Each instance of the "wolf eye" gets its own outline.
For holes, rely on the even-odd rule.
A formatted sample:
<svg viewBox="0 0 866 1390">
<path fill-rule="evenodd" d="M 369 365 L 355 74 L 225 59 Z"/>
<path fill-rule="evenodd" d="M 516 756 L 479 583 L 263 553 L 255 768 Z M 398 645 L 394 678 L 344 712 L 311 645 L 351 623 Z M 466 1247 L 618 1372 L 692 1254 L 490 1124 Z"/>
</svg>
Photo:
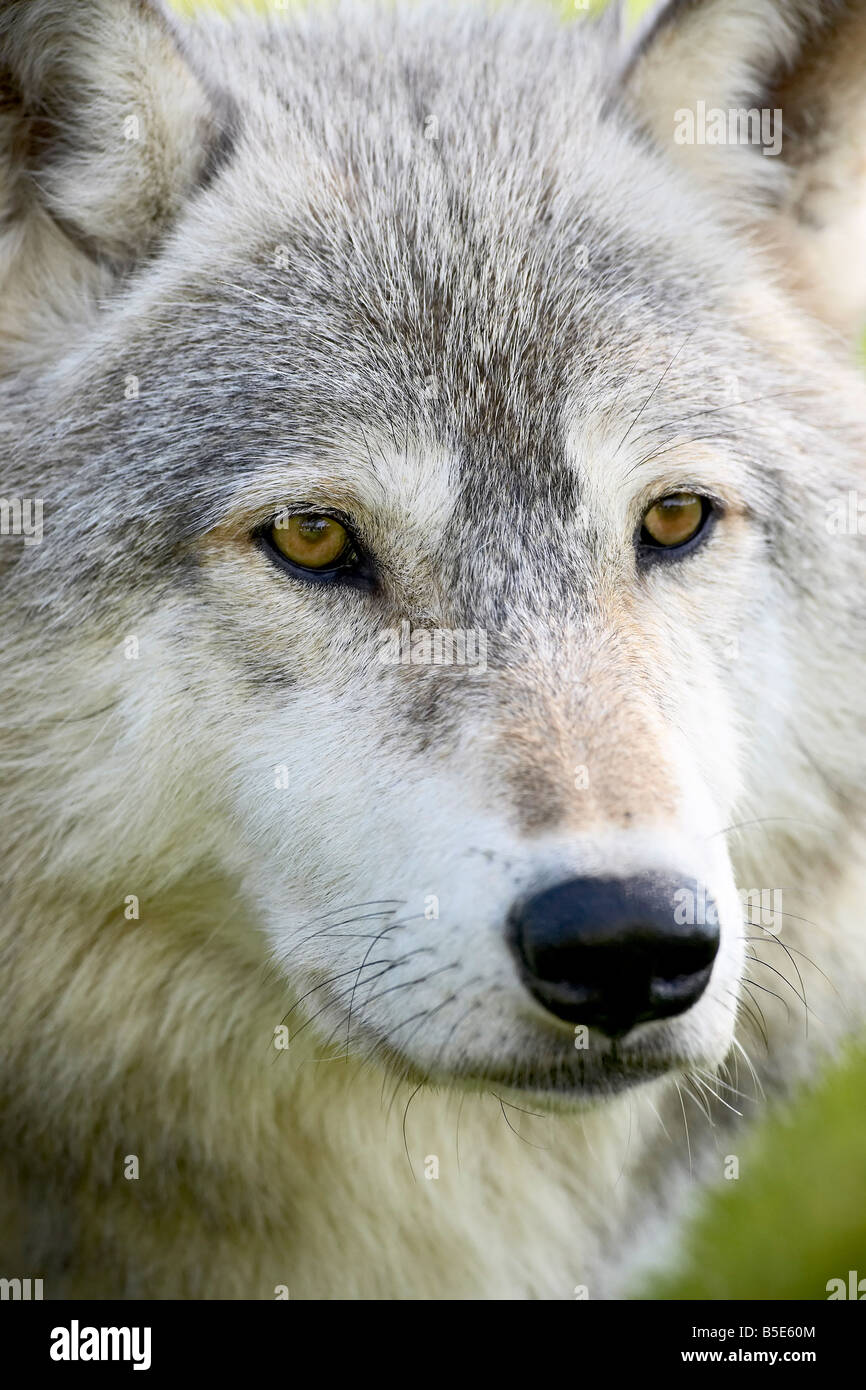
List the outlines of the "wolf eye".
<svg viewBox="0 0 866 1390">
<path fill-rule="evenodd" d="M 340 581 L 359 587 L 372 587 L 372 572 L 362 558 L 359 547 L 347 525 L 331 515 L 314 512 L 290 514 L 284 512 L 256 533 L 260 543 L 272 560 L 295 577 L 320 582 Z"/>
<path fill-rule="evenodd" d="M 317 571 L 331 569 L 339 563 L 351 544 L 349 534 L 345 527 L 333 517 L 310 513 L 279 518 L 270 526 L 269 539 L 276 550 L 292 563 L 300 567 Z"/>
<path fill-rule="evenodd" d="M 672 551 L 685 546 L 696 539 L 702 532 L 712 511 L 711 505 L 707 499 L 694 493 L 682 492 L 671 494 L 662 498 L 651 506 L 644 515 L 639 540 L 640 545 L 648 549 Z"/>
</svg>

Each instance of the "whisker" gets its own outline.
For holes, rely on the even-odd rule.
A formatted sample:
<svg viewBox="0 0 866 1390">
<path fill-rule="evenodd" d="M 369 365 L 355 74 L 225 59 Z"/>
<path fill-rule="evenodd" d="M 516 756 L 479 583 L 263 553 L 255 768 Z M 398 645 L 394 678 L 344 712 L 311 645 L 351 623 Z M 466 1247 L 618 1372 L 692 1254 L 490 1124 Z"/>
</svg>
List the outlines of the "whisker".
<svg viewBox="0 0 866 1390">
<path fill-rule="evenodd" d="M 747 925 L 751 927 L 757 927 L 766 933 L 766 939 L 776 941 L 785 950 L 789 957 L 796 973 L 799 982 L 804 1006 L 806 1002 L 805 991 L 805 985 L 799 968 L 785 942 L 781 941 L 780 937 L 770 931 L 761 924 L 754 922 L 750 916 L 747 920 Z M 786 916 L 793 915 L 785 913 Z"/>
<path fill-rule="evenodd" d="M 402 1131 L 404 1147 L 407 1159 L 413 1179 L 413 1181 L 417 1182 L 412 1163 L 408 1145 L 406 1129 L 409 1108 L 413 1100 L 425 1083 L 421 1080 L 407 1101 L 403 1117 L 402 1126 Z"/>
<path fill-rule="evenodd" d="M 300 946 L 317 937 L 330 932 L 341 926 L 353 925 L 358 922 L 368 920 L 374 920 L 380 917 L 391 915 L 398 909 L 392 908 L 384 911 L 364 914 L 337 922 L 329 923 L 301 939 L 297 944 Z"/>
<path fill-rule="evenodd" d="M 715 1129 L 715 1124 L 705 1098 L 700 1094 L 696 1095 L 692 1089 L 692 1083 L 696 1083 L 698 1079 L 689 1074 L 684 1074 L 684 1082 L 686 1089 L 686 1095 L 690 1097 L 697 1105 L 706 1118 L 711 1128 Z"/>
<path fill-rule="evenodd" d="M 620 441 L 615 452 L 619 452 L 634 427 L 666 378 L 669 372 L 688 343 L 696 330 L 694 326 L 689 332 L 662 372 L 651 391 L 640 408 Z"/>
<path fill-rule="evenodd" d="M 793 984 L 783 973 L 773 966 L 759 957 L 754 951 L 746 952 L 746 958 L 752 962 L 765 968 L 776 974 L 791 990 L 802 1004 L 808 1013 L 809 1012 L 804 990 L 802 994 L 797 991 Z"/>
<path fill-rule="evenodd" d="M 746 828 L 777 823 L 788 823 L 802 825 L 814 829 L 828 831 L 832 828 L 828 826 L 823 826 L 819 823 L 797 817 L 779 816 L 770 816 L 751 819 L 733 823 L 707 835 L 704 839 L 708 840 Z"/>
<path fill-rule="evenodd" d="M 382 998 L 386 995 L 400 989 L 407 988 L 414 985 L 425 983 L 436 976 L 456 968 L 458 963 L 454 962 L 422 977 L 416 977 L 412 980 L 402 981 L 365 1000 L 363 1006 L 364 1010 L 371 1004 Z M 435 948 L 422 948 L 429 951 Z"/>
<path fill-rule="evenodd" d="M 718 1083 L 722 1087 L 727 1090 L 732 1094 L 746 1100 L 753 1100 L 755 1097 L 750 1097 L 722 1077 L 718 1072 L 712 1073 L 696 1065 L 694 1069 L 703 1076 Z"/>
<path fill-rule="evenodd" d="M 750 975 L 744 976 L 744 987 L 751 989 L 751 987 L 757 988 L 775 998 L 782 1004 L 786 1011 L 786 1017 L 790 1021 L 790 1010 L 787 1001 L 783 999 L 779 993 L 759 983 Z"/>
<path fill-rule="evenodd" d="M 752 1006 L 743 999 L 739 997 L 732 991 L 727 991 L 736 1002 L 736 1007 L 733 1011 L 735 1019 L 738 1011 L 745 1016 L 754 1027 L 758 1035 L 763 1042 L 766 1050 L 769 1055 L 769 1042 L 765 1027 L 762 1022 L 763 1014 L 760 1019 L 756 1010 L 758 1006 L 753 1002 Z"/>
<path fill-rule="evenodd" d="M 732 1040 L 733 1045 L 743 1058 L 753 1078 L 762 1099 L 766 1099 L 763 1087 L 757 1072 L 748 1054 L 736 1036 L 734 1036 Z"/>
<path fill-rule="evenodd" d="M 699 417 L 725 412 L 736 408 L 758 403 L 768 400 L 787 397 L 813 394 L 806 388 L 794 389 L 771 393 L 766 393 L 750 399 L 730 402 L 721 406 L 708 408 L 693 412 L 685 416 L 675 417 L 668 421 L 644 432 L 638 439 L 644 438 L 651 434 L 670 429 L 672 425 L 682 424 Z"/>
<path fill-rule="evenodd" d="M 647 1097 L 646 1102 L 654 1114 L 668 1140 L 672 1139 L 668 1131 L 654 1102 Z"/>
<path fill-rule="evenodd" d="M 767 934 L 765 937 L 759 938 L 745 937 L 744 940 L 751 942 L 775 942 L 783 948 L 789 955 L 794 954 L 799 956 L 824 979 L 845 1009 L 850 1013 L 849 1007 L 844 998 L 831 979 L 817 964 L 814 960 L 803 951 L 784 942 L 773 933 L 762 927 Z M 758 925 L 749 920 L 747 924 L 751 926 Z"/>
<path fill-rule="evenodd" d="M 298 999 L 285 1016 L 281 1019 L 281 1023 L 285 1024 L 297 1008 L 308 998 L 318 990 L 346 976 L 354 973 L 357 968 L 353 966 L 330 977 L 326 980 L 315 985 Z M 387 959 L 370 962 L 370 966 L 389 963 Z"/>
<path fill-rule="evenodd" d="M 506 1113 L 505 1104 L 502 1100 L 496 1093 L 491 1091 L 490 1094 L 494 1096 L 499 1102 L 502 1115 L 508 1127 L 522 1142 L 535 1149 L 543 1151 L 549 1151 L 549 1146 L 541 1145 L 532 1142 L 527 1139 L 511 1124 Z"/>
<path fill-rule="evenodd" d="M 627 1163 L 631 1145 L 633 1121 L 633 1099 L 629 1095 L 628 1102 L 628 1129 L 625 1150 L 620 1168 L 616 1179 L 613 1185 L 613 1189 L 616 1190 L 624 1174 Z"/>
<path fill-rule="evenodd" d="M 308 1018 L 294 1033 L 290 1034 L 289 1041 L 290 1045 L 318 1018 L 333 1005 L 333 1001 L 328 1000 Z M 374 981 L 386 974 L 393 968 L 395 963 L 389 963 L 373 977 Z M 333 983 L 333 978 L 323 983 L 328 984 Z M 371 969 L 374 964 L 381 964 L 381 962 L 371 962 Z"/>
<path fill-rule="evenodd" d="M 754 1008 L 760 1017 L 763 1027 L 763 1033 L 766 1049 L 769 1056 L 769 1039 L 765 1016 L 760 1003 L 751 992 L 751 986 L 754 982 L 747 976 L 742 980 L 743 988 L 747 993 L 750 1000 Z"/>
<path fill-rule="evenodd" d="M 413 919 L 400 919 L 382 930 L 368 948 L 358 969 L 358 973 L 352 989 L 347 1015 L 346 1038 L 346 1050 L 348 1055 L 350 1044 L 351 1021 L 355 995 L 357 985 L 370 953 L 374 948 L 377 940 L 399 927 L 405 926 L 408 921 Z"/>
<path fill-rule="evenodd" d="M 693 1078 L 702 1086 L 708 1090 L 713 1097 L 721 1104 L 742 1118 L 742 1112 L 731 1105 L 710 1086 L 708 1081 L 704 1079 L 699 1079 L 697 1076 Z"/>
<path fill-rule="evenodd" d="M 693 1171 L 692 1164 L 692 1158 L 687 1117 L 679 1081 L 675 1083 L 681 1106 L 684 1123 L 687 1148 L 689 1163 L 689 1171 L 691 1176 Z"/>
<path fill-rule="evenodd" d="M 425 1022 L 451 1003 L 459 996 L 452 994 L 434 1008 L 420 1011 L 406 1019 L 394 1029 L 390 1030 L 390 1036 L 418 1018 L 419 1021 L 402 1046 L 408 1048 L 408 1044 Z M 398 1077 L 394 1092 L 385 1113 L 389 1116 L 400 1087 L 408 1074 L 410 1067 L 408 1063 L 404 1067 L 404 1073 Z M 422 1084 L 426 1084 L 429 1079 L 429 1071 Z"/>
</svg>

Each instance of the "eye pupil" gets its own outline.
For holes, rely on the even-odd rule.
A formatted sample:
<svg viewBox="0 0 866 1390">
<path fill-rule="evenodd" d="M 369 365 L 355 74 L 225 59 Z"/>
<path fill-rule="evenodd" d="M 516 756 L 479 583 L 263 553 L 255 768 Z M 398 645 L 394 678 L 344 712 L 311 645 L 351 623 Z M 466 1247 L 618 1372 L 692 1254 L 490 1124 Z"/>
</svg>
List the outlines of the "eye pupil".
<svg viewBox="0 0 866 1390">
<path fill-rule="evenodd" d="M 707 507 L 704 499 L 693 493 L 676 493 L 663 498 L 651 506 L 644 516 L 641 538 L 643 544 L 656 548 L 672 549 L 683 545 L 696 536 L 702 527 L 707 515 Z"/>
</svg>

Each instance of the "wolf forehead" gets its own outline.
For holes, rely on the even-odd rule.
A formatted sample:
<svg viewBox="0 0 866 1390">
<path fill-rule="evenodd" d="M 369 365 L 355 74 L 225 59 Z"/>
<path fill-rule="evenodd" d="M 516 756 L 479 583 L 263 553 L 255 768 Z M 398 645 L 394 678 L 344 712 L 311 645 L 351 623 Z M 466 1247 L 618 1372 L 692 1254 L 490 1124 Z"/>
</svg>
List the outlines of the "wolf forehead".
<svg viewBox="0 0 866 1390">
<path fill-rule="evenodd" d="M 272 80 L 279 85 L 279 112 L 238 104 L 234 165 L 225 171 L 225 199 L 254 213 L 238 225 L 237 252 L 281 273 L 269 277 L 270 289 L 318 330 L 318 309 L 340 328 L 343 352 L 366 343 L 394 369 L 394 349 L 406 345 L 406 386 L 456 386 L 475 403 L 481 381 L 500 369 L 553 387 L 579 347 L 589 358 L 607 340 L 626 305 L 639 330 L 706 302 L 711 286 L 696 290 L 693 264 L 679 266 L 659 238 L 678 229 L 677 218 L 664 216 L 672 191 L 657 199 L 651 226 L 639 195 L 641 184 L 658 182 L 660 169 L 605 95 L 590 57 L 600 41 L 562 28 L 543 12 L 532 11 L 532 25 L 552 26 L 549 45 L 520 46 L 521 27 L 472 16 L 478 32 L 451 16 L 431 32 L 404 20 L 382 39 L 390 44 L 381 72 L 358 54 L 359 72 L 333 71 L 335 46 L 354 52 L 351 30 L 341 28 L 334 44 L 320 35 L 301 71 L 270 56 Z M 322 346 L 329 361 L 333 337 L 313 332 L 310 347 Z M 275 51 L 296 54 L 291 25 Z"/>
<path fill-rule="evenodd" d="M 365 430 L 397 440 L 416 432 L 439 441 L 472 479 L 528 501 L 539 488 L 546 501 L 573 508 L 575 477 L 564 456 L 566 434 L 574 422 L 612 399 L 624 382 L 650 385 L 684 341 L 695 320 L 722 298 L 717 264 L 683 228 L 685 193 L 658 194 L 659 166 L 610 99 L 604 41 L 585 26 L 567 28 L 541 9 L 501 24 L 488 14 L 450 15 L 432 27 L 411 15 L 322 16 L 273 32 L 266 46 L 248 39 L 231 61 L 214 51 L 214 80 L 232 93 L 232 139 L 222 161 L 171 252 L 192 299 L 212 307 L 224 340 L 189 333 L 198 306 L 185 315 L 169 302 L 159 349 L 176 348 L 186 363 L 207 355 L 194 387 L 211 378 L 229 398 L 219 423 L 249 430 L 266 394 L 268 418 L 288 445 L 312 447 Z M 665 395 L 693 388 L 696 344 L 666 378 Z"/>
</svg>

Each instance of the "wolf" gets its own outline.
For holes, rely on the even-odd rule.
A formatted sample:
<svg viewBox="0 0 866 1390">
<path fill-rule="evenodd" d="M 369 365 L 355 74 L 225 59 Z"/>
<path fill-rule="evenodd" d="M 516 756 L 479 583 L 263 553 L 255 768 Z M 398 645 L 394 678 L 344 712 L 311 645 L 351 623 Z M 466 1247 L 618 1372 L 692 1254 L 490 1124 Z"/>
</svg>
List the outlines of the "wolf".
<svg viewBox="0 0 866 1390">
<path fill-rule="evenodd" d="M 866 393 L 854 349 L 866 311 L 866 2 L 857 0 L 670 0 L 632 32 L 614 10 L 569 22 L 543 2 L 351 4 L 181 15 L 149 0 L 5 0 L 0 6 L 0 456 L 8 515 L 44 515 L 40 535 L 3 534 L 2 1072 L 0 1269 L 7 1278 L 40 1277 L 47 1298 L 557 1299 L 626 1297 L 676 1263 L 685 1218 L 747 1142 L 750 1123 L 808 1082 L 861 1025 L 866 988 L 864 540 L 856 523 L 866 467 Z M 382 660 L 383 634 L 412 630 L 484 635 L 485 665 Z M 770 112 L 773 145 L 676 138 L 701 101 L 705 109 Z"/>
</svg>

